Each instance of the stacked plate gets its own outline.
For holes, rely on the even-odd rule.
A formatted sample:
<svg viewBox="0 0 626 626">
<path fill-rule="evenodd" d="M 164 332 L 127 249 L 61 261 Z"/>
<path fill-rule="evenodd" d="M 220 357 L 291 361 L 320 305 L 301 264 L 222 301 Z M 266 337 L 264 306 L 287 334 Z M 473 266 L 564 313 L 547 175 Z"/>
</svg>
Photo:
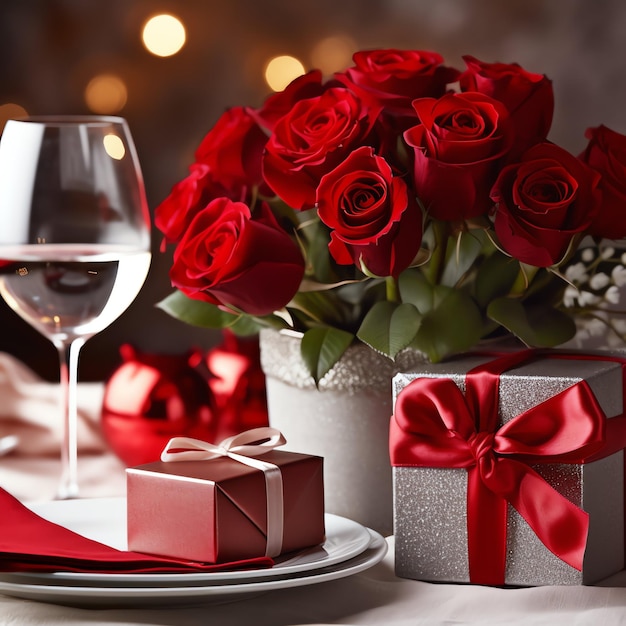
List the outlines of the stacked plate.
<svg viewBox="0 0 626 626">
<path fill-rule="evenodd" d="M 162 574 L 117 574 L 60 572 L 52 573 L 0 573 L 0 593 L 41 601 L 78 606 L 154 606 L 232 600 L 273 590 L 315 584 L 348 576 L 366 570 L 382 560 L 387 550 L 387 543 L 380 534 L 346 518 L 328 514 L 325 516 L 326 528 L 326 542 L 322 545 L 278 560 L 272 568 L 225 572 Z M 33 511 L 43 517 L 92 539 L 119 549 L 126 549 L 126 519 L 125 500 L 121 498 L 57 501 L 30 505 Z"/>
</svg>

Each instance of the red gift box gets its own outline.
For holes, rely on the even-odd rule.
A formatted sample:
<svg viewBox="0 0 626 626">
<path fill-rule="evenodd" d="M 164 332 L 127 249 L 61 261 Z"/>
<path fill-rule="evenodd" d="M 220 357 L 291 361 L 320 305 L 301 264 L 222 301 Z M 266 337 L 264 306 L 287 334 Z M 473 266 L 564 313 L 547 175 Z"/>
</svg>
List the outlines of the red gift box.
<svg viewBox="0 0 626 626">
<path fill-rule="evenodd" d="M 127 528 L 129 549 L 138 552 L 211 563 L 232 561 L 266 555 L 270 557 L 320 544 L 325 539 L 323 476 L 323 459 L 317 456 L 274 450 L 273 446 L 285 443 L 281 434 L 270 428 L 258 428 L 226 440 L 218 446 L 184 438 L 173 439 L 163 453 L 161 461 L 127 469 Z M 258 444 L 263 439 L 272 440 Z"/>
</svg>

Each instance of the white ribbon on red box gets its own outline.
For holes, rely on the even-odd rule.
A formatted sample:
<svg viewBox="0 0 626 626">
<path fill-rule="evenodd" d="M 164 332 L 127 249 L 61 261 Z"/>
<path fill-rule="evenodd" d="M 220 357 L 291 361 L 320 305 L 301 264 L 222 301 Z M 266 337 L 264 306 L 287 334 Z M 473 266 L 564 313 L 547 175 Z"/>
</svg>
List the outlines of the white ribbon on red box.
<svg viewBox="0 0 626 626">
<path fill-rule="evenodd" d="M 260 456 L 287 442 L 279 430 L 269 427 L 259 427 L 225 439 L 218 444 L 212 444 L 201 440 L 184 437 L 175 437 L 168 442 L 161 455 L 161 461 L 166 462 L 209 460 L 222 457 L 227 457 L 251 467 L 263 471 L 266 485 L 267 511 L 267 539 L 265 555 L 271 557 L 277 556 L 282 552 L 283 532 L 283 482 L 280 468 L 273 464 L 253 457 Z"/>
</svg>

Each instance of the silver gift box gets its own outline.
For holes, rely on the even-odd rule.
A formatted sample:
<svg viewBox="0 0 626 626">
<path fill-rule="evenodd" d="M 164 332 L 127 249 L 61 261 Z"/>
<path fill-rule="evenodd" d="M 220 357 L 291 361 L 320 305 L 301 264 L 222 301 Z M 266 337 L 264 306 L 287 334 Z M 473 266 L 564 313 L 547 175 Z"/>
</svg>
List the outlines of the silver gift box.
<svg viewBox="0 0 626 626">
<path fill-rule="evenodd" d="M 624 452 L 620 451 L 597 461 L 585 464 L 540 464 L 531 466 L 555 489 L 589 514 L 589 531 L 582 572 L 563 562 L 544 546 L 521 515 L 510 504 L 507 525 L 507 555 L 505 585 L 521 586 L 592 584 L 624 569 Z M 470 583 L 468 562 L 466 501 L 467 493 L 467 473 L 465 469 L 393 467 L 393 494 L 396 574 L 402 577 L 429 581 Z M 608 418 L 618 415 L 622 412 L 622 377 L 620 365 L 614 362 L 589 360 L 543 359 L 512 369 L 501 375 L 499 412 L 502 424 L 582 380 L 587 381 Z M 418 377 L 449 377 L 464 391 L 465 373 L 488 359 L 474 357 L 435 365 L 427 364 L 415 371 L 396 375 L 393 380 L 394 401 L 405 386 Z"/>
</svg>

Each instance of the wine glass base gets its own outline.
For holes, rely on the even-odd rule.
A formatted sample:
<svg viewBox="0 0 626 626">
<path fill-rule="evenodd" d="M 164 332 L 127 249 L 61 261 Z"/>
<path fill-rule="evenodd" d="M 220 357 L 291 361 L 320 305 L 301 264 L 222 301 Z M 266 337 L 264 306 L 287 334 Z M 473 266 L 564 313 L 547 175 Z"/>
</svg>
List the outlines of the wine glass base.
<svg viewBox="0 0 626 626">
<path fill-rule="evenodd" d="M 70 485 L 64 486 L 58 488 L 55 498 L 57 500 L 64 500 L 75 499 L 79 498 L 79 488 L 77 484 Z"/>
</svg>

